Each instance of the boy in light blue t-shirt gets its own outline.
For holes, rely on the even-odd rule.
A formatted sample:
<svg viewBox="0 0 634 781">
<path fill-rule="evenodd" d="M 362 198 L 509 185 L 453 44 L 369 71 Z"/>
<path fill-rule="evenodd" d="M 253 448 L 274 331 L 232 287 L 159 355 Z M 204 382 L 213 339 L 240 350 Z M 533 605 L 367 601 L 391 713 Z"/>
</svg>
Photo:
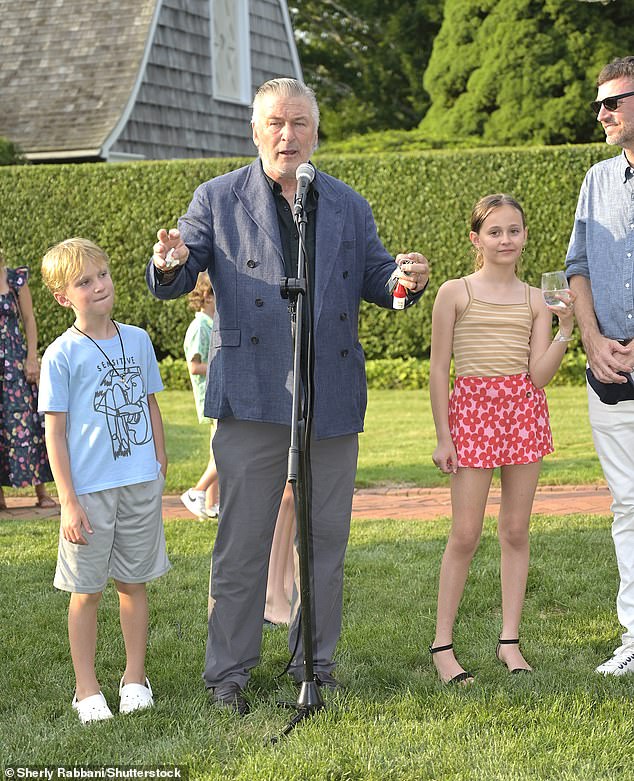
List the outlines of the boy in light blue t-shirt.
<svg viewBox="0 0 634 781">
<path fill-rule="evenodd" d="M 188 296 L 189 305 L 195 312 L 194 320 L 189 325 L 184 340 L 184 351 L 187 362 L 199 423 L 210 426 L 210 452 L 207 466 L 196 485 L 181 495 L 181 500 L 190 512 L 201 519 L 217 517 L 218 513 L 218 477 L 212 447 L 212 442 L 217 422 L 205 417 L 204 411 L 207 365 L 215 307 L 215 298 L 208 274 L 204 272 L 199 274 L 195 288 Z"/>
<path fill-rule="evenodd" d="M 153 706 L 153 693 L 145 673 L 148 615 L 145 583 L 166 573 L 170 567 L 165 548 L 161 501 L 167 463 L 161 414 L 154 394 L 163 388 L 152 344 L 145 330 L 111 320 L 115 294 L 107 255 L 89 240 L 73 238 L 56 245 L 44 256 L 41 276 L 59 304 L 73 310 L 76 322 L 47 348 L 43 356 L 40 381 L 39 411 L 45 413 L 46 445 L 61 504 L 61 524 L 54 587 L 71 592 L 68 622 L 69 639 L 77 687 L 72 705 L 83 724 L 113 717 L 94 672 L 98 606 L 109 577 L 114 578 L 119 597 L 121 625 L 126 649 L 126 668 L 119 684 L 121 714 Z"/>
</svg>

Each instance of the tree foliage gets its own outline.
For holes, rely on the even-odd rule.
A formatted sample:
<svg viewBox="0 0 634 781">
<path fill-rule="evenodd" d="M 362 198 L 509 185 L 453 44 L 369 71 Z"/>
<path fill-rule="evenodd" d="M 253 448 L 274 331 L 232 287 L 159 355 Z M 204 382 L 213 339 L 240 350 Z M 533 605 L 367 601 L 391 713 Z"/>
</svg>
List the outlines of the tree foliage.
<svg viewBox="0 0 634 781">
<path fill-rule="evenodd" d="M 0 137 L 0 165 L 14 165 L 25 164 L 28 162 L 24 156 L 21 148 L 15 143 L 4 137 Z"/>
<path fill-rule="evenodd" d="M 405 3 L 400 0 L 297 0 L 289 5 L 305 81 L 316 90 L 322 115 L 321 134 L 324 138 L 335 139 L 351 134 L 393 128 L 410 128 L 417 125 L 429 105 L 422 81 L 434 38 L 439 29 L 442 18 L 442 0 L 413 0 Z"/>
<path fill-rule="evenodd" d="M 603 138 L 600 129 L 587 104 L 594 98 L 596 77 L 601 67 L 615 57 L 631 54 L 634 49 L 634 0 L 618 0 L 607 4 L 560 0 L 445 0 L 442 28 L 436 37 L 423 84 L 431 97 L 431 106 L 419 127 L 424 136 L 443 140 L 475 138 L 490 145 L 583 143 Z"/>
</svg>

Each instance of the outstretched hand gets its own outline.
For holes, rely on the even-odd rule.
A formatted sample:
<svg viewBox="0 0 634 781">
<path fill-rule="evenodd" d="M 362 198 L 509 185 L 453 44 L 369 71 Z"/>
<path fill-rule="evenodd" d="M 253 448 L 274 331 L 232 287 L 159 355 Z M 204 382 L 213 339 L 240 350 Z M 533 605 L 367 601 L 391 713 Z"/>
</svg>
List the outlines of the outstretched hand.
<svg viewBox="0 0 634 781">
<path fill-rule="evenodd" d="M 168 272 L 183 264 L 187 261 L 189 254 L 189 250 L 182 240 L 179 231 L 175 229 L 166 230 L 161 228 L 157 234 L 158 242 L 154 245 L 152 260 L 156 268 L 163 272 Z"/>
<path fill-rule="evenodd" d="M 399 280 L 404 287 L 414 293 L 418 293 L 422 291 L 427 284 L 430 275 L 429 262 L 425 256 L 416 252 L 412 252 L 405 254 L 398 254 L 394 260 L 400 268 Z"/>
</svg>

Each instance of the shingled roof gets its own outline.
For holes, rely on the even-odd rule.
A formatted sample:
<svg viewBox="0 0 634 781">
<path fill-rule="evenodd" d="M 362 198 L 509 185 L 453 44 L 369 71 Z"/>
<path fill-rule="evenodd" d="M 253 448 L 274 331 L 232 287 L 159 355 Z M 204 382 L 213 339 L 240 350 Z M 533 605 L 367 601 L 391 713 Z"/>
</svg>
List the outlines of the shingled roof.
<svg viewBox="0 0 634 781">
<path fill-rule="evenodd" d="M 214 15 L 233 14 L 238 1 L 211 0 L 0 0 L 3 40 L 0 50 L 0 134 L 18 143 L 33 161 L 218 156 L 251 154 L 253 150 L 248 123 L 249 101 L 231 101 L 214 94 L 212 74 L 214 63 L 211 40 Z M 247 25 L 250 44 L 247 58 L 253 90 L 265 79 L 285 75 L 302 77 L 285 0 L 249 0 Z M 219 28 L 224 20 L 219 15 L 215 22 Z"/>
</svg>

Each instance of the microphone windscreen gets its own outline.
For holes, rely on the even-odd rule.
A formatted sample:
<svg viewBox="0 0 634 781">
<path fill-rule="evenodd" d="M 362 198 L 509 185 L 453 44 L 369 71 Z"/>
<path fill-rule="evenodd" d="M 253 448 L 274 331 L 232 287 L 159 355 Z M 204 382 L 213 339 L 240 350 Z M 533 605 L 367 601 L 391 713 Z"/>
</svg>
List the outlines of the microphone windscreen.
<svg viewBox="0 0 634 781">
<path fill-rule="evenodd" d="M 315 176 L 315 169 L 310 163 L 306 162 L 300 164 L 296 170 L 296 179 L 299 180 L 302 178 L 306 178 L 309 183 L 312 182 Z"/>
</svg>

